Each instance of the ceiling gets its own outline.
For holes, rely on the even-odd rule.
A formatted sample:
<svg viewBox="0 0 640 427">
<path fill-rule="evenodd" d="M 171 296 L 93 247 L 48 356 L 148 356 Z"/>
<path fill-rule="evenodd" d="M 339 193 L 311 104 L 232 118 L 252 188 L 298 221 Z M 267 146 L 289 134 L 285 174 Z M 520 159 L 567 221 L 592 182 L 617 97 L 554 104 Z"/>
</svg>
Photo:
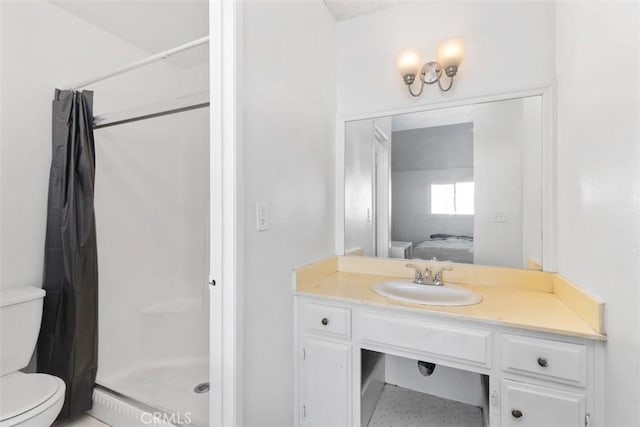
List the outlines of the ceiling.
<svg viewBox="0 0 640 427">
<path fill-rule="evenodd" d="M 205 36 L 209 34 L 208 21 L 209 14 L 207 0 L 78 0 L 49 0 L 55 5 L 151 54 L 158 53 Z M 171 57 L 167 60 L 182 67 L 190 67 L 208 61 L 208 48 L 198 47 Z"/>
<path fill-rule="evenodd" d="M 357 17 L 399 5 L 404 3 L 408 3 L 411 0 L 323 0 L 327 7 L 336 19 L 336 20 L 341 21 Z"/>
<path fill-rule="evenodd" d="M 205 36 L 209 34 L 208 21 L 208 0 L 48 0 L 53 4 L 82 19 L 151 54 L 155 54 Z M 412 0 L 323 0 L 329 10 L 338 22 L 410 2 Z M 190 67 L 208 61 L 208 49 L 200 47 L 169 58 L 169 62 L 182 67 Z"/>
</svg>

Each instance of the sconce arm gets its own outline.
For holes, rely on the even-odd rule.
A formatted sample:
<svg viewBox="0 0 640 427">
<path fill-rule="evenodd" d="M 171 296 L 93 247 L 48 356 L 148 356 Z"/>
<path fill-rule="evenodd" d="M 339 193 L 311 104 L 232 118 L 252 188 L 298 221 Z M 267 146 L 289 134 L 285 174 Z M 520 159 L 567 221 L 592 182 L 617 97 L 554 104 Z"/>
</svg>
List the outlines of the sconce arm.
<svg viewBox="0 0 640 427">
<path fill-rule="evenodd" d="M 438 84 L 441 91 L 446 92 L 450 90 L 452 88 L 453 84 L 454 76 L 451 76 L 450 79 L 449 84 L 445 89 L 442 85 L 441 80 L 443 79 L 439 78 L 438 80 Z"/>
<path fill-rule="evenodd" d="M 423 80 L 419 80 L 420 84 L 420 88 L 418 92 L 416 93 L 415 94 L 412 90 L 412 85 L 410 84 L 407 85 L 409 92 L 413 97 L 419 97 L 422 93 L 424 89 L 425 84 L 421 81 Z"/>
</svg>

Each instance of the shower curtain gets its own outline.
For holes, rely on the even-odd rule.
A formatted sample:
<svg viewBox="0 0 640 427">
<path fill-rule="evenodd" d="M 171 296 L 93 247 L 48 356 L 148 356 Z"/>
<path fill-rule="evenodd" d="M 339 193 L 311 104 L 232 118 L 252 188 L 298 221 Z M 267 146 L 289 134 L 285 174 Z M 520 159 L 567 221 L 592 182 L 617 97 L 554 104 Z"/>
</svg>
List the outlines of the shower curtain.
<svg viewBox="0 0 640 427">
<path fill-rule="evenodd" d="M 87 91 L 80 92 L 56 89 L 53 104 L 52 153 L 48 198 L 43 287 L 46 291 L 37 354 L 37 371 L 57 376 L 65 381 L 66 387 L 65 402 L 58 419 L 74 417 L 90 409 L 97 368 L 98 336 L 98 277 L 94 204 L 95 158 L 93 131 L 93 92 Z"/>
</svg>

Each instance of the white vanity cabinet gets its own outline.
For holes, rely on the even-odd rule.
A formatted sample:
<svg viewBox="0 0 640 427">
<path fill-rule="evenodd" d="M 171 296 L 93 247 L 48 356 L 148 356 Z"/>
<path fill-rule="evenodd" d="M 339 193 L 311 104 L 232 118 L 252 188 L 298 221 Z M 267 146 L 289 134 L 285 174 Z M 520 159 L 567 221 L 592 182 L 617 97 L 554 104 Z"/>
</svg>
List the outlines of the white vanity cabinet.
<svg viewBox="0 0 640 427">
<path fill-rule="evenodd" d="M 485 375 L 490 379 L 487 400 L 488 420 L 490 427 L 603 427 L 597 390 L 603 389 L 595 360 L 601 349 L 601 342 L 575 337 L 531 331 L 484 322 L 434 314 L 427 311 L 397 309 L 299 294 L 295 296 L 296 317 L 295 350 L 299 356 L 296 371 L 296 421 L 298 426 L 336 427 L 340 426 L 361 427 L 361 349 L 417 360 L 424 360 L 443 366 Z"/>
<path fill-rule="evenodd" d="M 302 301 L 297 316 L 300 327 L 299 344 L 296 350 L 299 357 L 298 400 L 298 425 L 306 427 L 347 427 L 351 425 L 351 390 L 350 383 L 352 375 L 352 345 L 350 341 L 351 327 L 351 310 L 345 307 L 341 307 Z"/>
<path fill-rule="evenodd" d="M 501 414 L 502 426 L 513 427 L 543 426 L 554 427 L 579 427 L 591 425 L 591 411 L 586 408 L 594 406 L 593 397 L 593 370 L 592 362 L 594 349 L 590 342 L 573 342 L 561 341 L 560 337 L 545 338 L 533 337 L 520 334 L 502 333 L 500 348 L 501 352 L 502 382 L 501 389 L 502 405 Z"/>
<path fill-rule="evenodd" d="M 585 406 L 585 394 L 560 390 L 507 380 L 503 378 L 501 394 L 503 402 L 502 407 L 501 426 L 512 427 L 582 427 L 588 424 L 588 416 Z"/>
<path fill-rule="evenodd" d="M 335 342 L 310 336 L 305 336 L 303 342 L 303 357 L 301 374 L 303 403 L 301 408 L 303 421 L 302 425 L 310 427 L 345 427 L 349 425 L 350 392 L 349 387 L 349 381 L 351 373 L 351 344 Z"/>
</svg>

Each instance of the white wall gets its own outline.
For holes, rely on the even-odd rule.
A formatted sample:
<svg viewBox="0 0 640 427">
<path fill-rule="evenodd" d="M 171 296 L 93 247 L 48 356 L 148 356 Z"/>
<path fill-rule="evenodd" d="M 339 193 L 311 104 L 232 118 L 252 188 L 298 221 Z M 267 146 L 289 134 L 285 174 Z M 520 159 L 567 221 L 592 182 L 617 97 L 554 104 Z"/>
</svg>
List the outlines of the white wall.
<svg viewBox="0 0 640 427">
<path fill-rule="evenodd" d="M 520 266 L 525 267 L 531 261 L 544 264 L 546 260 L 542 259 L 542 232 L 543 228 L 542 209 L 542 189 L 543 161 L 542 152 L 543 130 L 542 97 L 530 97 L 522 100 L 522 116 L 520 133 L 521 137 L 522 154 L 522 258 Z"/>
<path fill-rule="evenodd" d="M 244 201 L 245 205 L 244 228 L 244 340 L 244 425 L 248 427 L 277 427 L 293 425 L 293 342 L 292 268 L 332 255 L 334 247 L 334 170 L 335 86 L 335 22 L 321 0 L 300 2 L 250 1 L 244 2 L 244 73 L 242 77 L 244 112 L 243 124 Z M 255 204 L 259 201 L 269 202 L 271 229 L 261 232 L 255 230 Z"/>
<path fill-rule="evenodd" d="M 474 171 L 475 194 L 474 245 L 474 264 L 493 265 L 509 267 L 522 267 L 522 242 L 523 230 L 522 226 L 523 190 L 523 144 L 527 140 L 523 133 L 522 100 L 517 99 L 477 105 L 473 107 L 474 115 Z M 495 222 L 492 215 L 503 213 L 506 218 L 506 222 Z M 541 123 L 539 113 L 536 122 Z M 542 198 L 539 193 L 536 198 Z"/>
<path fill-rule="evenodd" d="M 390 384 L 416 391 L 464 403 L 475 406 L 482 407 L 484 402 L 484 388 L 482 384 L 482 374 L 440 365 L 436 365 L 432 375 L 425 377 L 419 373 L 416 360 L 385 354 L 385 381 Z"/>
<path fill-rule="evenodd" d="M 488 2 L 430 1 L 411 3 L 342 22 L 338 26 L 338 112 L 345 115 L 379 111 L 472 96 L 489 92 L 517 90 L 548 85 L 553 81 L 554 65 L 554 6 L 552 2 Z M 421 98 L 414 99 L 408 93 L 396 69 L 395 54 L 406 47 L 421 48 L 425 60 L 436 58 L 436 45 L 441 39 L 459 35 L 466 37 L 467 52 L 452 91 L 444 94 L 432 86 L 427 87 Z"/>
<path fill-rule="evenodd" d="M 557 63 L 558 225 L 558 265 L 560 273 L 605 301 L 605 324 L 607 332 L 605 375 L 606 425 L 611 427 L 640 426 L 639 402 L 640 366 L 640 319 L 639 315 L 640 293 L 640 143 L 639 139 L 640 105 L 639 29 L 640 11 L 637 2 L 558 2 L 556 11 Z"/>
<path fill-rule="evenodd" d="M 41 286 L 48 182 L 51 153 L 51 103 L 54 93 L 54 88 L 99 75 L 128 63 L 145 57 L 149 54 L 100 29 L 44 0 L 0 2 L 1 17 L 0 34 L 2 46 L 1 101 L 2 115 L 0 180 L 1 242 L 0 287 Z M 202 67 L 187 72 L 164 64 L 156 64 L 95 85 L 94 113 L 118 111 L 190 91 L 197 86 L 202 90 L 201 82 L 207 82 L 207 69 Z"/>
<path fill-rule="evenodd" d="M 4 117 L 4 104 L 1 99 L 4 99 L 4 81 L 2 78 L 2 70 L 4 66 L 5 35 L 0 28 L 0 291 L 3 287 L 2 273 L 4 261 L 3 262 L 4 245 L 2 242 L 4 241 L 3 234 L 4 225 L 3 215 L 3 187 L 2 183 L 3 169 L 3 156 L 2 141 L 4 133 L 3 127 Z M 0 26 L 4 21 L 4 9 L 1 2 L 0 5 Z"/>
</svg>

